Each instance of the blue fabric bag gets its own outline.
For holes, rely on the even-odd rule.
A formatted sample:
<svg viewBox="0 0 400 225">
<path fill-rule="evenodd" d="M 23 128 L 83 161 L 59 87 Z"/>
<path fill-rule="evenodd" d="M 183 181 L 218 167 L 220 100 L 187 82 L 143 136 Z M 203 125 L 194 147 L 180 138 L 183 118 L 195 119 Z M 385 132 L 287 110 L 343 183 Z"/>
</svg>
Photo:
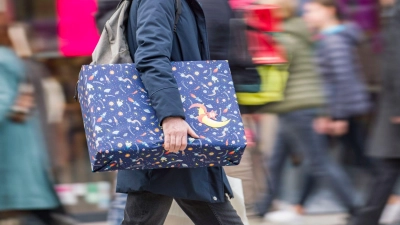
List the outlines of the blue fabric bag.
<svg viewBox="0 0 400 225">
<path fill-rule="evenodd" d="M 93 172 L 117 170 L 152 169 L 165 168 L 190 168 L 238 165 L 246 145 L 246 139 L 243 125 L 230 72 L 228 61 L 202 61 L 200 62 L 173 62 L 171 66 L 178 85 L 186 116 L 186 120 L 200 137 L 199 139 L 188 137 L 188 146 L 186 150 L 177 154 L 165 151 L 163 147 L 163 133 L 142 82 L 134 64 L 86 65 L 82 67 L 78 83 L 78 95 L 81 106 L 90 158 Z"/>
</svg>

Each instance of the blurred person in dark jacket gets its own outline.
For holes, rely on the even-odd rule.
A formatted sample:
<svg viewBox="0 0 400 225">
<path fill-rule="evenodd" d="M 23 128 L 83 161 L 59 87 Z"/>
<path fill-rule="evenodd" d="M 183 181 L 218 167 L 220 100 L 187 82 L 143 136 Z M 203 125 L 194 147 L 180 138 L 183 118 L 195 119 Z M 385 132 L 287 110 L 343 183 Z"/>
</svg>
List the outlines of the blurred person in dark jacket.
<svg viewBox="0 0 400 225">
<path fill-rule="evenodd" d="M 229 40 L 230 36 L 230 20 L 233 16 L 233 11 L 230 6 L 228 0 L 198 0 L 201 4 L 205 14 L 208 38 L 210 47 L 210 56 L 212 60 L 227 60 L 229 56 L 230 44 Z M 249 215 L 254 214 L 254 190 L 253 192 L 254 184 L 252 162 L 251 151 L 251 147 L 247 147 L 245 152 L 242 157 L 240 165 L 232 167 L 225 167 L 227 175 L 233 177 L 241 179 L 243 184 L 246 212 Z M 244 126 L 247 127 L 248 125 L 246 120 L 244 120 Z M 239 4 L 240 0 L 235 3 Z M 241 3 L 244 4 L 248 2 Z"/>
<path fill-rule="evenodd" d="M 198 0 L 201 4 L 204 11 L 206 20 L 208 37 L 210 49 L 210 58 L 213 60 L 227 60 L 229 51 L 229 31 L 230 33 L 229 24 L 231 17 L 232 19 L 233 14 L 232 10 L 229 5 L 228 0 Z"/>
<path fill-rule="evenodd" d="M 357 56 L 354 52 L 358 45 L 362 40 L 363 36 L 361 31 L 357 25 L 350 23 L 342 23 L 340 13 L 336 1 L 332 0 L 310 0 L 305 6 L 305 12 L 304 17 L 309 27 L 318 32 L 319 36 L 316 45 L 316 56 L 320 72 L 323 77 L 325 90 L 328 100 L 327 114 L 330 116 L 316 123 L 316 128 L 318 132 L 335 136 L 343 136 L 348 132 L 349 124 L 358 116 L 366 114 L 370 108 L 370 104 L 366 86 L 362 80 L 362 71 Z"/>
<path fill-rule="evenodd" d="M 304 7 L 304 17 L 310 29 L 314 30 L 318 34 L 316 42 L 316 57 L 320 71 L 322 75 L 328 103 L 324 113 L 328 116 L 316 120 L 314 127 L 318 133 L 337 137 L 344 146 L 351 149 L 355 156 L 355 161 L 359 166 L 364 166 L 372 172 L 370 159 L 365 154 L 365 149 L 366 127 L 363 120 L 363 116 L 369 113 L 371 106 L 366 85 L 363 80 L 363 73 L 357 53 L 357 49 L 364 40 L 364 36 L 361 30 L 356 24 L 350 23 L 345 23 L 337 1 L 331 0 L 309 0 Z M 309 176 L 306 180 L 306 187 L 302 193 L 298 207 L 301 210 L 313 188 L 315 181 Z"/>
<path fill-rule="evenodd" d="M 304 158 L 304 162 L 307 168 L 307 172 L 317 179 L 326 179 L 339 199 L 351 213 L 355 207 L 353 196 L 353 188 L 349 179 L 342 169 L 331 160 L 328 154 L 328 144 L 325 136 L 316 132 L 313 128 L 313 122 L 320 116 L 324 115 L 325 99 L 323 91 L 323 84 L 322 79 L 318 73 L 314 62 L 312 53 L 313 43 L 311 35 L 302 19 L 295 17 L 296 11 L 296 5 L 294 1 L 290 0 L 268 0 L 267 2 L 278 5 L 281 9 L 276 14 L 284 20 L 283 29 L 283 33 L 277 38 L 287 52 L 287 57 L 289 61 L 289 76 L 285 93 L 285 98 L 282 102 L 270 103 L 265 106 L 262 111 L 279 114 L 279 126 L 275 146 L 268 165 L 269 169 L 269 185 L 270 191 L 258 204 L 258 211 L 261 217 L 268 211 L 271 206 L 272 202 L 277 196 L 279 188 L 281 175 L 286 160 L 292 152 L 301 152 Z M 272 221 L 279 220 L 279 221 L 297 219 L 297 214 L 280 214 L 282 218 L 277 218 L 277 214 L 271 214 L 266 217 Z"/>
<path fill-rule="evenodd" d="M 348 225 L 378 225 L 383 210 L 397 182 L 400 172 L 400 76 L 400 68 L 398 63 L 400 59 L 400 0 L 382 0 L 384 23 L 382 36 L 383 40 L 382 65 L 383 83 L 377 120 L 371 138 L 367 153 L 376 160 L 378 174 L 374 177 L 369 196 L 364 207 L 362 207 L 350 221 Z"/>
</svg>

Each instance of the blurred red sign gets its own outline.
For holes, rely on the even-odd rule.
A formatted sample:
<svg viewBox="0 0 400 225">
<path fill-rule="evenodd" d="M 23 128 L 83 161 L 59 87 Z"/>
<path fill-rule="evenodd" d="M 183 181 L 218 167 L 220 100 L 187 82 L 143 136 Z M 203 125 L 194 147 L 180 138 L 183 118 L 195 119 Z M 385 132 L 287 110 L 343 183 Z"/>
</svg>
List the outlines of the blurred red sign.
<svg viewBox="0 0 400 225">
<path fill-rule="evenodd" d="M 287 62 L 284 56 L 284 52 L 279 45 L 274 39 L 272 35 L 273 33 L 281 31 L 281 25 L 282 21 L 275 15 L 278 8 L 274 6 L 270 5 L 253 5 L 246 8 L 245 14 L 248 27 L 247 34 L 249 51 L 253 59 L 253 63 L 258 65 L 269 64 L 279 64 Z"/>
<path fill-rule="evenodd" d="M 89 56 L 93 51 L 99 39 L 99 34 L 96 28 L 95 20 L 94 16 L 97 10 L 97 5 L 96 0 L 57 0 L 58 33 L 59 45 L 59 49 L 62 55 L 67 56 Z"/>
</svg>

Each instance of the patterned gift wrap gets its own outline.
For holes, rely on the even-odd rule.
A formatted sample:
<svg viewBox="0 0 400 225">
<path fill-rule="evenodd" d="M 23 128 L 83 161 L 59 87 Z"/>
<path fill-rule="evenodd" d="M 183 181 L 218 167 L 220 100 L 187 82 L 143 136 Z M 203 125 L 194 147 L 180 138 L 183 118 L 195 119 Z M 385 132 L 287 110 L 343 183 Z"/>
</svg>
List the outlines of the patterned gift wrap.
<svg viewBox="0 0 400 225">
<path fill-rule="evenodd" d="M 152 169 L 163 168 L 189 168 L 238 165 L 246 145 L 246 139 L 229 67 L 227 61 L 204 61 L 200 62 L 172 62 L 172 70 L 177 81 L 186 116 L 186 120 L 200 137 L 199 139 L 188 137 L 188 146 L 186 150 L 177 154 L 166 151 L 163 147 L 163 133 L 138 72 L 133 64 L 97 65 L 87 65 L 82 67 L 78 84 L 78 95 L 81 106 L 92 169 L 95 172 L 117 170 Z"/>
</svg>

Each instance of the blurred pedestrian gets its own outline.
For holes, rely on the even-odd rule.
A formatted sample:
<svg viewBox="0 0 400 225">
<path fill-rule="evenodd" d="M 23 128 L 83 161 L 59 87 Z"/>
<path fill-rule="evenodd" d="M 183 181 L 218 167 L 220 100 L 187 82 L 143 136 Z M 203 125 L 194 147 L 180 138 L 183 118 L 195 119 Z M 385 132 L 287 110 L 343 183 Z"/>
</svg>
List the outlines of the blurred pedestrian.
<svg viewBox="0 0 400 225">
<path fill-rule="evenodd" d="M 370 192 L 365 206 L 358 211 L 354 217 L 350 220 L 349 225 L 378 225 L 383 210 L 389 198 L 392 193 L 400 174 L 400 72 L 400 68 L 398 64 L 400 57 L 400 0 L 382 0 L 384 24 L 383 29 L 383 46 L 382 63 L 383 83 L 381 96 L 378 115 L 376 123 L 368 150 L 368 154 L 376 159 L 378 174 L 374 177 Z"/>
<path fill-rule="evenodd" d="M 198 0 L 202 5 L 206 18 L 208 38 L 210 47 L 210 56 L 212 60 L 226 60 L 229 58 L 230 44 L 232 44 L 228 41 L 230 37 L 230 20 L 234 17 L 234 13 L 228 1 L 226 0 Z M 249 144 L 242 158 L 240 165 L 232 167 L 224 167 L 228 176 L 238 178 L 242 180 L 247 215 L 251 215 L 254 214 L 254 185 L 252 161 L 252 155 L 250 151 L 254 149 Z M 252 1 L 245 0 L 233 2 L 233 4 L 238 7 L 247 7 Z M 248 120 L 243 118 L 245 128 L 249 128 Z M 232 69 L 232 73 L 237 73 L 238 71 Z M 246 129 L 247 133 L 250 129 Z M 252 140 L 249 137 L 248 140 Z"/>
<path fill-rule="evenodd" d="M 370 107 L 366 85 L 363 83 L 360 65 L 357 56 L 354 52 L 358 44 L 363 38 L 361 30 L 355 24 L 349 23 L 342 23 L 340 13 L 336 1 L 332 0 L 310 0 L 305 6 L 305 12 L 304 17 L 309 27 L 319 33 L 319 36 L 316 45 L 316 53 L 319 69 L 323 77 L 325 90 L 328 100 L 327 114 L 330 116 L 320 120 L 316 124 L 316 128 L 318 132 L 335 136 L 342 136 L 348 132 L 350 121 L 357 116 L 362 115 L 368 112 Z"/>
<path fill-rule="evenodd" d="M 34 89 L 22 62 L 10 47 L 11 42 L 7 32 L 8 26 L 0 20 L 0 134 L 0 157 L 4 160 L 0 165 L 0 181 L 2 184 L 0 187 L 0 212 L 5 213 L 13 211 L 21 211 L 31 213 L 39 219 L 45 224 L 52 225 L 56 225 L 60 224 L 55 217 L 60 208 L 60 203 L 54 190 L 49 172 L 50 166 L 47 156 L 46 147 L 37 109 Z"/>
<path fill-rule="evenodd" d="M 324 114 L 325 101 L 324 96 L 322 79 L 318 73 L 314 62 L 312 53 L 313 43 L 311 36 L 304 22 L 299 18 L 295 17 L 296 11 L 296 5 L 294 1 L 290 0 L 275 0 L 266 2 L 276 4 L 280 7 L 276 14 L 284 20 L 283 34 L 277 38 L 283 45 L 286 51 L 289 62 L 289 76 L 287 86 L 285 93 L 285 99 L 281 102 L 267 104 L 262 111 L 277 113 L 279 117 L 279 126 L 275 146 L 271 157 L 268 163 L 269 171 L 269 177 L 268 182 L 270 190 L 261 200 L 258 205 L 258 212 L 261 217 L 268 211 L 271 206 L 272 202 L 277 196 L 279 190 L 281 174 L 286 160 L 291 153 L 296 152 L 301 152 L 308 173 L 314 177 L 320 179 L 326 179 L 340 200 L 351 214 L 355 207 L 353 199 L 353 188 L 349 179 L 342 169 L 335 164 L 329 157 L 327 140 L 324 135 L 316 133 L 313 127 L 313 121 Z"/>
<path fill-rule="evenodd" d="M 362 165 L 368 167 L 372 165 L 369 160 L 365 155 L 365 144 L 366 130 L 361 117 L 370 111 L 370 104 L 366 84 L 362 81 L 363 76 L 361 66 L 356 51 L 360 44 L 365 40 L 362 32 L 358 26 L 352 23 L 344 23 L 342 14 L 339 8 L 338 2 L 333 0 L 310 0 L 304 7 L 304 17 L 308 26 L 318 34 L 316 44 L 316 50 L 318 66 L 323 78 L 325 90 L 328 101 L 326 112 L 326 116 L 315 121 L 315 128 L 318 133 L 337 137 L 345 147 L 350 147 L 355 154 L 355 160 L 358 165 Z M 306 176 L 304 188 L 297 207 L 298 211 L 302 211 L 307 199 L 314 187 L 316 182 L 312 176 Z"/>
</svg>

